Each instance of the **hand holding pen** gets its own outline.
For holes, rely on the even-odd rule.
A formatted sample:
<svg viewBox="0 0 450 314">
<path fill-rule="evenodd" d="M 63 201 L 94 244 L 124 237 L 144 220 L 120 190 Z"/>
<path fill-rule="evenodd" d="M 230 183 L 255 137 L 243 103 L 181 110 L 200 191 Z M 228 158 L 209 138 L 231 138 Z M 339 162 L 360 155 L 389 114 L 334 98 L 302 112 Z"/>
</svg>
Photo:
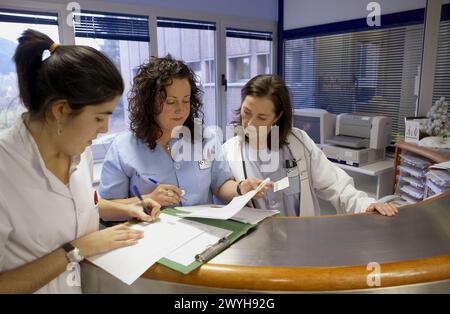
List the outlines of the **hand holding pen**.
<svg viewBox="0 0 450 314">
<path fill-rule="evenodd" d="M 160 212 L 161 205 L 156 201 L 150 198 L 144 199 L 141 194 L 137 186 L 133 184 L 132 189 L 134 194 L 140 201 L 134 204 L 133 203 L 133 208 L 131 216 L 140 220 L 149 222 L 158 219 Z"/>
<path fill-rule="evenodd" d="M 148 178 L 150 182 L 158 186 L 151 192 L 153 193 L 148 194 L 150 197 L 158 202 L 163 206 L 172 206 L 180 203 L 180 199 L 185 202 L 188 200 L 182 196 L 186 193 L 178 187 L 174 185 L 168 184 L 161 184 L 157 181 L 151 178 Z"/>
</svg>

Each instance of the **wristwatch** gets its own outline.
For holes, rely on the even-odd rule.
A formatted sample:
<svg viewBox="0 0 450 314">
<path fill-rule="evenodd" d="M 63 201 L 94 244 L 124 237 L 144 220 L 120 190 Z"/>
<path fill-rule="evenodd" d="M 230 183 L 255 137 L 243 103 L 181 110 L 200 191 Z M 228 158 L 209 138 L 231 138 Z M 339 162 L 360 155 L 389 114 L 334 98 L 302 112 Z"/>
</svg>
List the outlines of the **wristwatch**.
<svg viewBox="0 0 450 314">
<path fill-rule="evenodd" d="M 73 262 L 78 263 L 85 259 L 84 258 L 83 254 L 82 256 L 78 248 L 75 247 L 69 242 L 65 244 L 61 247 L 65 250 L 67 259 L 70 261 L 68 262 Z"/>
<path fill-rule="evenodd" d="M 243 182 L 244 181 L 240 181 L 237 185 L 236 188 L 236 192 L 239 194 L 237 195 L 242 195 L 241 186 L 241 185 Z"/>
</svg>

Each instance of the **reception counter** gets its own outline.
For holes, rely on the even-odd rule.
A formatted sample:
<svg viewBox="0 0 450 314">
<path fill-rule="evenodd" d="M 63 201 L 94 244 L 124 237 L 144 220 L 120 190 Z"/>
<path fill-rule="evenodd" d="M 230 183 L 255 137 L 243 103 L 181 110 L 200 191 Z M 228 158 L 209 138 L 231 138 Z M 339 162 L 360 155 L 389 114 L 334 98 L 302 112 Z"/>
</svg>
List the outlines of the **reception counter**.
<svg viewBox="0 0 450 314">
<path fill-rule="evenodd" d="M 135 292 L 160 293 L 214 293 L 261 292 L 364 292 L 372 293 L 389 292 L 450 292 L 450 191 L 435 198 L 401 208 L 396 217 L 385 217 L 374 213 L 301 218 L 291 217 L 273 217 L 262 222 L 255 230 L 201 267 L 186 276 L 156 263 L 129 287 L 102 270 L 90 264 L 84 263 L 82 272 L 83 292 L 88 293 L 131 293 Z"/>
</svg>

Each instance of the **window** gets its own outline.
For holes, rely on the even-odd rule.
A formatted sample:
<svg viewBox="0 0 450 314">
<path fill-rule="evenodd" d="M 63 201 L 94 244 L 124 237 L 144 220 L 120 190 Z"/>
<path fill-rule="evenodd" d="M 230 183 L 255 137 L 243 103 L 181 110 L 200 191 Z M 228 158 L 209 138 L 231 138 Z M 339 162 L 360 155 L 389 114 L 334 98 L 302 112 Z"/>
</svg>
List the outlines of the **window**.
<svg viewBox="0 0 450 314">
<path fill-rule="evenodd" d="M 203 97 L 203 105 L 204 121 L 206 125 L 216 125 L 217 123 L 216 111 L 217 113 L 216 102 L 215 65 L 215 32 L 216 28 L 215 23 L 206 22 L 164 18 L 158 17 L 157 21 L 158 41 L 158 56 L 162 57 L 170 54 L 175 58 L 185 61 L 187 65 L 191 67 L 198 76 L 204 92 Z"/>
<path fill-rule="evenodd" d="M 0 103 L 0 132 L 10 127 L 21 113 L 26 111 L 19 99 L 19 93 L 15 65 L 12 59 L 17 45 L 17 38 L 27 29 L 33 29 L 45 33 L 55 41 L 59 43 L 57 14 L 37 12 L 19 11 L 6 10 L 0 9 Z"/>
<path fill-rule="evenodd" d="M 243 82 L 245 83 L 247 81 L 251 78 L 250 63 L 250 58 L 251 57 L 248 56 L 244 57 L 228 58 L 228 73 L 229 81 L 230 83 Z"/>
<path fill-rule="evenodd" d="M 203 77 L 202 72 L 201 66 L 201 62 L 199 61 L 196 61 L 192 62 L 186 62 L 186 63 L 194 72 L 199 78 Z"/>
<path fill-rule="evenodd" d="M 404 134 L 404 117 L 415 115 L 418 90 L 416 83 L 421 62 L 424 27 L 423 22 L 423 10 L 414 10 L 414 14 L 407 14 L 419 18 L 403 26 L 394 25 L 371 30 L 344 31 L 338 34 L 330 34 L 314 33 L 313 27 L 295 32 L 286 31 L 284 46 L 283 75 L 291 91 L 295 108 L 320 108 L 336 114 L 350 112 L 363 112 L 376 113 L 391 117 L 393 138 Z M 320 26 L 316 29 L 325 29 Z"/>
<path fill-rule="evenodd" d="M 433 97 L 433 101 L 432 105 L 441 97 L 445 97 L 448 102 L 450 102 L 450 32 L 450 4 L 442 5 L 442 10 L 440 26 L 438 46 L 436 65 L 434 88 Z M 448 109 L 450 113 L 450 106 Z"/>
<path fill-rule="evenodd" d="M 204 76 L 205 80 L 205 84 L 214 84 L 216 75 L 216 69 L 215 60 L 211 59 L 213 60 L 205 60 L 204 67 L 205 74 Z"/>
<path fill-rule="evenodd" d="M 226 94 L 227 114 L 227 124 L 231 123 L 235 117 L 235 111 L 240 107 L 241 101 L 241 89 L 249 79 L 259 74 L 268 74 L 272 73 L 272 33 L 265 32 L 227 28 L 226 33 L 227 74 L 228 86 Z"/>
<path fill-rule="evenodd" d="M 123 15 L 97 12 L 82 12 L 75 15 L 75 36 L 76 44 L 85 45 L 92 47 L 102 52 L 108 56 L 120 71 L 124 80 L 125 88 L 124 93 L 110 119 L 109 124 L 109 134 L 113 134 L 128 129 L 128 112 L 127 95 L 132 85 L 132 81 L 140 65 L 149 59 L 149 45 L 148 16 Z M 98 138 L 97 143 L 101 141 L 101 137 Z"/>
<path fill-rule="evenodd" d="M 257 56 L 257 73 L 269 73 L 271 72 L 270 68 L 271 60 L 271 56 L 268 54 L 260 54 L 258 55 Z"/>
</svg>

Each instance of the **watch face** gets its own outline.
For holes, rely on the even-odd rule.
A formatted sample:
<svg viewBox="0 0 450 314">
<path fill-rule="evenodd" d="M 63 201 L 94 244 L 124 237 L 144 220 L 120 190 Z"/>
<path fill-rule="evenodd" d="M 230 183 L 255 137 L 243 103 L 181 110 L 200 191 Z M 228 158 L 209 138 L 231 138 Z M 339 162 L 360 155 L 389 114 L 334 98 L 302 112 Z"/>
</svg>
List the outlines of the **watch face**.
<svg viewBox="0 0 450 314">
<path fill-rule="evenodd" d="M 71 262 L 81 262 L 84 258 L 80 253 L 80 251 L 76 248 L 75 248 L 67 254 Z"/>
</svg>

